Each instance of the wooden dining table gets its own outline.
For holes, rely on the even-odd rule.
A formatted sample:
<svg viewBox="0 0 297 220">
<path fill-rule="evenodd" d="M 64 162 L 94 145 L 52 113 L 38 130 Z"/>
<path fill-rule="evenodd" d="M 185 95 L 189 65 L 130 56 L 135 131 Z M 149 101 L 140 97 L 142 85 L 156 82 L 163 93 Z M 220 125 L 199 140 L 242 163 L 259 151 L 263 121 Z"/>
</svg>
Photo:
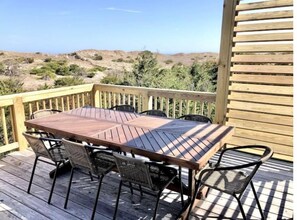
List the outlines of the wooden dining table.
<svg viewBox="0 0 297 220">
<path fill-rule="evenodd" d="M 105 146 L 111 149 L 147 157 L 152 160 L 159 161 L 169 164 L 180 166 L 189 170 L 188 177 L 188 183 L 185 191 L 191 198 L 194 190 L 194 177 L 195 173 L 202 169 L 213 155 L 225 145 L 227 139 L 233 135 L 234 131 L 234 127 L 199 122 L 145 115 L 134 113 L 91 107 L 85 108 L 83 107 L 45 117 L 25 121 L 26 128 L 33 128 L 46 131 L 54 134 L 60 136 L 86 142 Z"/>
</svg>

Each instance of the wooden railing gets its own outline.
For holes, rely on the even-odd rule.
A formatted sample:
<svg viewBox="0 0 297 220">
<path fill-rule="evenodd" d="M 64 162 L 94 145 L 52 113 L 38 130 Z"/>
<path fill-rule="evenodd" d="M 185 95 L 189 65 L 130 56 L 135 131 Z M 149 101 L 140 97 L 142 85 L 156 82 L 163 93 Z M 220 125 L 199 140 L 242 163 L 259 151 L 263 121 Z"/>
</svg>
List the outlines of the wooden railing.
<svg viewBox="0 0 297 220">
<path fill-rule="evenodd" d="M 119 104 L 129 104 L 134 106 L 138 112 L 150 109 L 158 109 L 163 111 L 170 117 L 175 118 L 188 113 L 207 115 L 213 119 L 215 108 L 215 93 L 211 93 L 188 91 L 160 89 L 99 84 L 88 84 L 84 85 L 31 92 L 2 96 L 0 98 L 0 154 L 14 150 L 21 150 L 27 148 L 27 143 L 21 133 L 26 130 L 23 122 L 31 117 L 32 112 L 42 109 L 57 109 L 65 111 L 87 105 L 92 106 L 106 108 Z"/>
</svg>

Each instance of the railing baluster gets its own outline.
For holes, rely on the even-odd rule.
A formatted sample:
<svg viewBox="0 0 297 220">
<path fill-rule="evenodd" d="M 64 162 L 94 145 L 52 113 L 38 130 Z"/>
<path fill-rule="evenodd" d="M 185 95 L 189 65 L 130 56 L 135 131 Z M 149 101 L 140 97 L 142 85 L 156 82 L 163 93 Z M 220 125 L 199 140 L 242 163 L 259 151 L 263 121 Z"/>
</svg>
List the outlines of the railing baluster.
<svg viewBox="0 0 297 220">
<path fill-rule="evenodd" d="M 67 111 L 71 110 L 70 109 L 70 97 L 68 95 L 66 98 L 67 107 Z"/>
<path fill-rule="evenodd" d="M 172 117 L 175 118 L 176 116 L 175 112 L 176 110 L 176 99 L 173 99 L 173 104 L 172 113 Z"/>
<path fill-rule="evenodd" d="M 52 109 L 53 109 L 52 103 L 52 99 L 49 99 L 49 108 Z"/>
<path fill-rule="evenodd" d="M 3 108 L 1 108 L 1 113 L 0 111 L 1 116 L 2 126 L 3 133 L 4 143 L 5 145 L 9 144 L 7 129 L 6 123 L 8 122 L 6 122 L 5 109 Z"/>
<path fill-rule="evenodd" d="M 202 100 L 201 105 L 201 109 L 200 114 L 203 115 L 204 113 L 204 102 Z"/>
<path fill-rule="evenodd" d="M 183 104 L 183 100 L 180 100 L 179 103 L 179 117 L 183 115 L 183 110 L 182 112 L 183 108 L 182 106 Z"/>
</svg>

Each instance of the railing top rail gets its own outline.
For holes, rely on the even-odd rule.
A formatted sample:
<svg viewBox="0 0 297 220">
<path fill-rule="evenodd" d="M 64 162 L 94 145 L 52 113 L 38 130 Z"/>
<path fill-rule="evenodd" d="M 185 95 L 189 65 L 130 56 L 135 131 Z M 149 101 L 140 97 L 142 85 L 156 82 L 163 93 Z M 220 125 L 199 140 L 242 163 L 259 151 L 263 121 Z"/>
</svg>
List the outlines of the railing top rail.
<svg viewBox="0 0 297 220">
<path fill-rule="evenodd" d="M 123 86 L 106 84 L 102 84 L 96 83 L 98 84 L 94 84 L 94 89 L 102 91 L 106 90 L 110 91 L 111 90 L 118 93 L 123 93 L 140 94 L 143 92 L 147 93 L 148 95 L 155 96 L 162 96 L 161 93 L 166 94 L 173 97 L 178 95 L 182 95 L 183 97 L 196 96 L 204 97 L 205 99 L 213 101 L 215 100 L 216 93 L 208 92 L 189 91 L 187 90 L 174 90 L 170 89 L 152 88 L 141 87 L 129 86 Z"/>
<path fill-rule="evenodd" d="M 2 106 L 6 106 L 14 104 L 13 103 L 13 99 L 16 97 L 21 97 L 23 98 L 23 102 L 30 102 L 45 99 L 58 97 L 68 95 L 85 92 L 91 92 L 93 88 L 93 84 L 83 84 L 85 85 L 72 86 L 60 88 L 51 89 L 49 93 L 49 90 L 43 90 L 27 92 L 9 95 L 5 95 L 0 97 L 0 107 Z"/>
</svg>

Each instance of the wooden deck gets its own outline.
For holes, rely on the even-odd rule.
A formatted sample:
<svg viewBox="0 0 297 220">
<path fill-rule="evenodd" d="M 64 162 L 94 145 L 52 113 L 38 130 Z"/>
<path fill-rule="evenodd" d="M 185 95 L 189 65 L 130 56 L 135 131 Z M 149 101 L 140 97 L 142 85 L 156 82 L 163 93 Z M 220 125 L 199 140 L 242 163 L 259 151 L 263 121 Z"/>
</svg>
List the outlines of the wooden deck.
<svg viewBox="0 0 297 220">
<path fill-rule="evenodd" d="M 8 155 L 0 161 L 0 219 L 57 219 L 61 220 L 66 219 L 88 219 L 90 218 L 94 200 L 97 180 L 91 181 L 89 176 L 81 174 L 75 173 L 74 180 L 76 181 L 72 185 L 70 197 L 67 210 L 63 209 L 64 202 L 69 175 L 69 173 L 58 177 L 51 205 L 47 205 L 47 199 L 52 181 L 49 177 L 48 173 L 53 169 L 52 166 L 42 163 L 37 164 L 36 172 L 34 178 L 31 190 L 31 195 L 26 193 L 34 159 L 33 151 L 28 150 L 20 152 L 14 152 Z M 262 207 L 269 219 L 289 219 L 293 217 L 293 167 L 292 163 L 285 162 L 272 159 L 261 167 L 254 179 L 256 188 Z M 202 201 L 192 212 L 192 219 L 240 219 L 241 215 L 239 211 L 235 200 L 225 194 L 221 194 L 214 190 L 211 190 L 207 198 Z M 155 198 L 145 194 L 141 200 L 138 193 L 132 196 L 127 188 L 124 188 L 122 192 L 118 215 L 118 219 L 151 219 L 152 215 Z M 112 219 L 119 181 L 118 173 L 110 173 L 104 179 L 97 208 L 96 219 L 104 220 Z M 178 213 L 181 207 L 179 194 L 166 190 L 162 197 L 158 211 L 157 219 L 176 219 Z M 259 219 L 259 213 L 249 187 L 242 199 L 245 211 L 250 219 Z M 236 164 L 239 159 L 244 160 L 245 153 L 236 153 L 236 155 L 228 155 L 228 164 Z M 185 180 L 187 173 L 185 169 L 183 173 Z"/>
</svg>

